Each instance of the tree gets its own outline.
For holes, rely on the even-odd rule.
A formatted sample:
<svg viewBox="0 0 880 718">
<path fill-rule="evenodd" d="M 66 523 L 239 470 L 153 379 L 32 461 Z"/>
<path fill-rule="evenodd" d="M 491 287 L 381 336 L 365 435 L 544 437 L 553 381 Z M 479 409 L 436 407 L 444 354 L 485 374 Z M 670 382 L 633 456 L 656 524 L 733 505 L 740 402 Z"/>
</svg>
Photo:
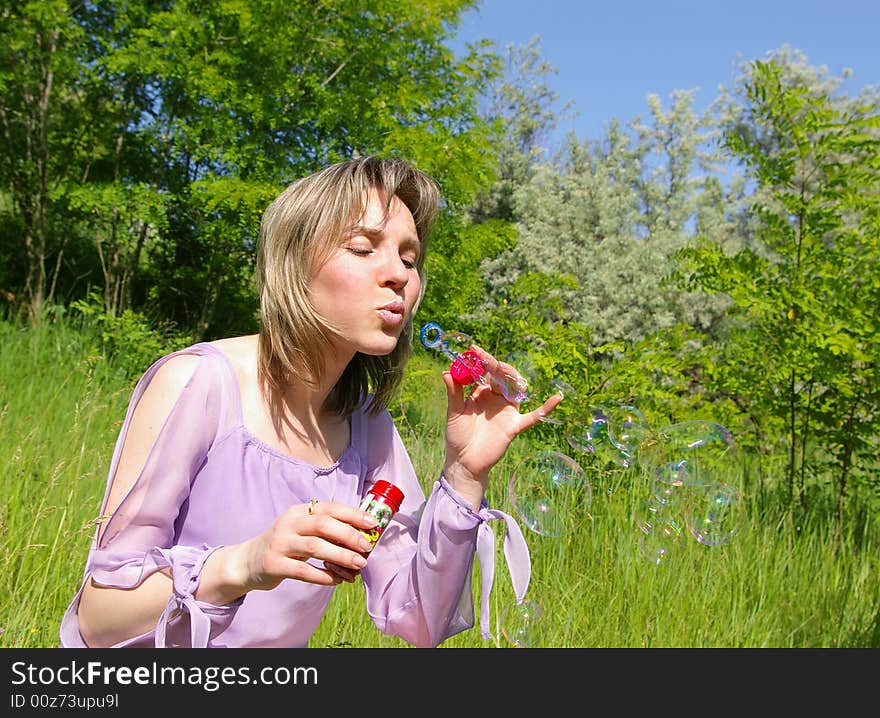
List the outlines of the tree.
<svg viewBox="0 0 880 718">
<path fill-rule="evenodd" d="M 494 170 L 494 181 L 483 186 L 473 199 L 461 207 L 462 211 L 455 224 L 439 234 L 429 261 L 429 282 L 423 312 L 442 325 L 477 333 L 481 341 L 486 342 L 495 334 L 494 319 L 490 319 L 492 307 L 485 304 L 487 269 L 500 257 L 513 250 L 517 239 L 512 203 L 516 189 L 526 183 L 547 150 L 543 145 L 560 116 L 554 108 L 559 96 L 549 87 L 548 77 L 556 70 L 540 56 L 540 39 L 536 36 L 525 46 L 507 45 L 504 60 L 490 51 L 486 55 L 493 72 L 479 99 L 481 103 L 480 115 L 487 127 L 493 129 L 491 162 Z M 479 47 L 492 48 L 488 41 Z"/>
<path fill-rule="evenodd" d="M 477 97 L 493 73 L 492 61 L 477 49 L 457 60 L 445 44 L 471 0 L 343 2 L 315 3 L 310 0 L 139 0 L 109 0 L 101 3 L 54 2 L 3 6 L 2 120 L 7 142 L 2 181 L 14 212 L 4 212 L 3 254 L 16 257 L 18 235 L 25 237 L 28 261 L 23 285 L 34 313 L 45 299 L 46 267 L 53 262 L 64 275 L 61 253 L 66 240 L 91 249 L 91 266 L 78 275 L 97 279 L 103 288 L 105 310 L 112 314 L 133 304 L 195 330 L 198 337 L 253 328 L 256 303 L 250 275 L 261 211 L 285 184 L 332 161 L 369 153 L 402 155 L 438 178 L 448 205 L 438 236 L 454 234 L 455 217 L 494 176 L 491 127 L 477 114 Z"/>
<path fill-rule="evenodd" d="M 753 415 L 766 416 L 786 427 L 789 500 L 796 488 L 808 509 L 805 479 L 809 471 L 821 478 L 823 467 L 834 469 L 838 523 L 842 522 L 850 480 L 860 477 L 858 457 L 867 458 L 880 424 L 878 393 L 880 278 L 880 230 L 877 199 L 880 188 L 880 122 L 877 99 L 867 103 L 844 102 L 780 61 L 753 62 L 743 88 L 746 103 L 739 120 L 728 127 L 725 145 L 746 164 L 759 188 L 753 208 L 757 230 L 753 243 L 728 256 L 711 241 L 685 251 L 691 285 L 728 294 L 733 302 L 731 326 L 717 380 L 747 402 Z M 864 484 L 875 492 L 880 487 L 867 471 L 860 474 Z"/>
<path fill-rule="evenodd" d="M 691 240 L 692 224 L 702 205 L 706 179 L 695 177 L 697 170 L 710 166 L 698 147 L 709 142 L 709 134 L 693 111 L 691 93 L 675 93 L 671 110 L 665 113 L 657 97 L 648 98 L 653 113 L 650 125 L 637 118 L 631 122 L 628 131 L 612 120 L 602 141 L 580 141 L 572 136 L 559 162 L 540 165 L 512 197 L 519 235 L 517 246 L 487 267 L 493 302 L 511 298 L 505 295 L 521 272 L 535 271 L 571 275 L 577 282 L 567 293 L 568 320 L 589 326 L 594 345 L 620 341 L 634 342 L 684 321 L 704 326 L 711 323 L 720 310 L 720 305 L 695 300 L 664 280 L 673 270 L 671 255 Z"/>
<path fill-rule="evenodd" d="M 84 110 L 82 93 L 85 70 L 79 61 L 84 33 L 64 0 L 48 0 L 44 2 L 3 3 L 0 7 L 0 126 L 4 141 L 0 150 L 0 182 L 10 198 L 5 218 L 4 258 L 13 261 L 16 254 L 22 255 L 20 288 L 23 303 L 32 319 L 39 317 L 45 300 L 53 295 L 67 234 L 53 232 L 62 224 L 56 219 L 54 193 L 68 181 L 82 176 L 81 149 L 91 143 L 89 124 L 79 126 Z"/>
</svg>

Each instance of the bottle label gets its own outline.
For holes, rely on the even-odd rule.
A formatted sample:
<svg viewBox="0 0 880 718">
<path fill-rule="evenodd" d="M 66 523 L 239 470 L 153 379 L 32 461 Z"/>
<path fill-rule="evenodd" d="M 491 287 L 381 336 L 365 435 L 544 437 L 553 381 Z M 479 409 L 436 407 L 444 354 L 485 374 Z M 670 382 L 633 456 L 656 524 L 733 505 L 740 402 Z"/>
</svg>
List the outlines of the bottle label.
<svg viewBox="0 0 880 718">
<path fill-rule="evenodd" d="M 391 507 L 371 495 L 367 495 L 361 503 L 360 508 L 368 513 L 378 520 L 377 526 L 370 530 L 361 531 L 371 543 L 370 551 L 372 549 L 391 520 L 393 513 Z"/>
</svg>

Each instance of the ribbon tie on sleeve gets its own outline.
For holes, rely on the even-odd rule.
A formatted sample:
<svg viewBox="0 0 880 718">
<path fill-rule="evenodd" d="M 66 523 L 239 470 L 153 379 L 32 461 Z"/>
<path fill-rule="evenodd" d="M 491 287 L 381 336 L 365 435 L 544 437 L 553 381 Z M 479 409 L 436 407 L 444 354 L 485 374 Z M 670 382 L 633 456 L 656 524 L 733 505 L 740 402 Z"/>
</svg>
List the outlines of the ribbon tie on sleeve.
<svg viewBox="0 0 880 718">
<path fill-rule="evenodd" d="M 195 550 L 189 547 L 176 546 L 169 549 L 161 550 L 160 553 L 166 558 L 168 565 L 172 570 L 173 592 L 157 624 L 155 634 L 155 645 L 160 648 L 166 646 L 166 626 L 177 610 L 184 610 L 190 616 L 191 647 L 207 647 L 211 630 L 211 620 L 204 612 L 192 592 L 197 588 L 202 566 L 208 555 L 216 549 L 205 546 Z"/>
<path fill-rule="evenodd" d="M 506 524 L 506 533 L 503 544 L 503 549 L 515 595 L 517 604 L 522 602 L 529 584 L 531 569 L 529 550 L 519 526 L 513 518 L 500 510 L 484 507 L 478 513 L 481 520 L 477 535 L 477 556 L 480 564 L 481 576 L 480 626 L 483 639 L 493 638 L 490 629 L 489 600 L 494 579 L 495 557 L 495 536 L 489 522 L 495 519 L 502 519 Z"/>
</svg>

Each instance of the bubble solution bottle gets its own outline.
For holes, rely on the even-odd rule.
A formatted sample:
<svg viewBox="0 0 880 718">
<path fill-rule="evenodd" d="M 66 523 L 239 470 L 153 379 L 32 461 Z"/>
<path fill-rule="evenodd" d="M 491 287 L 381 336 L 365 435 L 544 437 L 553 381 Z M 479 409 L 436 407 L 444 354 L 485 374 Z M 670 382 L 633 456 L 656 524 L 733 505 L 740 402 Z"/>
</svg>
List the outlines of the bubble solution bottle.
<svg viewBox="0 0 880 718">
<path fill-rule="evenodd" d="M 372 545 L 370 551 L 372 549 L 399 508 L 404 498 L 404 494 L 398 487 L 384 480 L 378 480 L 369 490 L 360 504 L 360 509 L 365 511 L 378 520 L 378 525 L 371 530 L 363 532 Z"/>
</svg>

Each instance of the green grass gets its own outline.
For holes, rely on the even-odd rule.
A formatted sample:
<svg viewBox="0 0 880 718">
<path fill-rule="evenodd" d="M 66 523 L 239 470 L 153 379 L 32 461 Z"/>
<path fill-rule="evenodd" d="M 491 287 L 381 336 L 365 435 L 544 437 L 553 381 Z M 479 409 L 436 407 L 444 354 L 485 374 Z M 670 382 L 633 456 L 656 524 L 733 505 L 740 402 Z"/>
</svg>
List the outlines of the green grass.
<svg viewBox="0 0 880 718">
<path fill-rule="evenodd" d="M 532 557 L 532 579 L 526 598 L 541 605 L 544 617 L 534 625 L 540 646 L 561 647 L 880 647 L 880 581 L 876 522 L 835 535 L 832 521 L 822 513 L 797 520 L 772 502 L 774 477 L 766 474 L 744 486 L 745 519 L 731 541 L 712 547 L 699 544 L 685 529 L 666 560 L 657 566 L 642 555 L 636 523 L 652 488 L 639 470 L 602 469 L 571 449 L 549 441 L 546 431 L 520 436 L 495 471 L 488 495 L 491 506 L 513 512 L 507 496 L 507 480 L 520 459 L 542 449 L 556 449 L 581 462 L 592 485 L 592 501 L 568 534 L 553 539 L 523 529 Z M 2 539 L 0 647 L 50 647 L 58 645 L 58 628 L 63 611 L 77 589 L 96 520 L 112 449 L 135 380 L 94 348 L 99 344 L 91 333 L 63 321 L 28 329 L 0 320 L 0 535 Z M 417 352 L 394 413 L 424 487 L 428 490 L 442 467 L 442 435 L 446 396 L 435 363 Z M 312 646 L 405 647 L 401 640 L 380 634 L 365 615 L 362 586 L 345 584 L 338 588 Z M 496 572 L 491 604 L 494 640 L 482 640 L 478 627 L 447 640 L 445 647 L 509 647 L 501 621 L 515 602 L 501 547 L 505 524 L 496 520 Z M 475 568 L 473 584 L 479 622 L 479 568 Z"/>
</svg>

